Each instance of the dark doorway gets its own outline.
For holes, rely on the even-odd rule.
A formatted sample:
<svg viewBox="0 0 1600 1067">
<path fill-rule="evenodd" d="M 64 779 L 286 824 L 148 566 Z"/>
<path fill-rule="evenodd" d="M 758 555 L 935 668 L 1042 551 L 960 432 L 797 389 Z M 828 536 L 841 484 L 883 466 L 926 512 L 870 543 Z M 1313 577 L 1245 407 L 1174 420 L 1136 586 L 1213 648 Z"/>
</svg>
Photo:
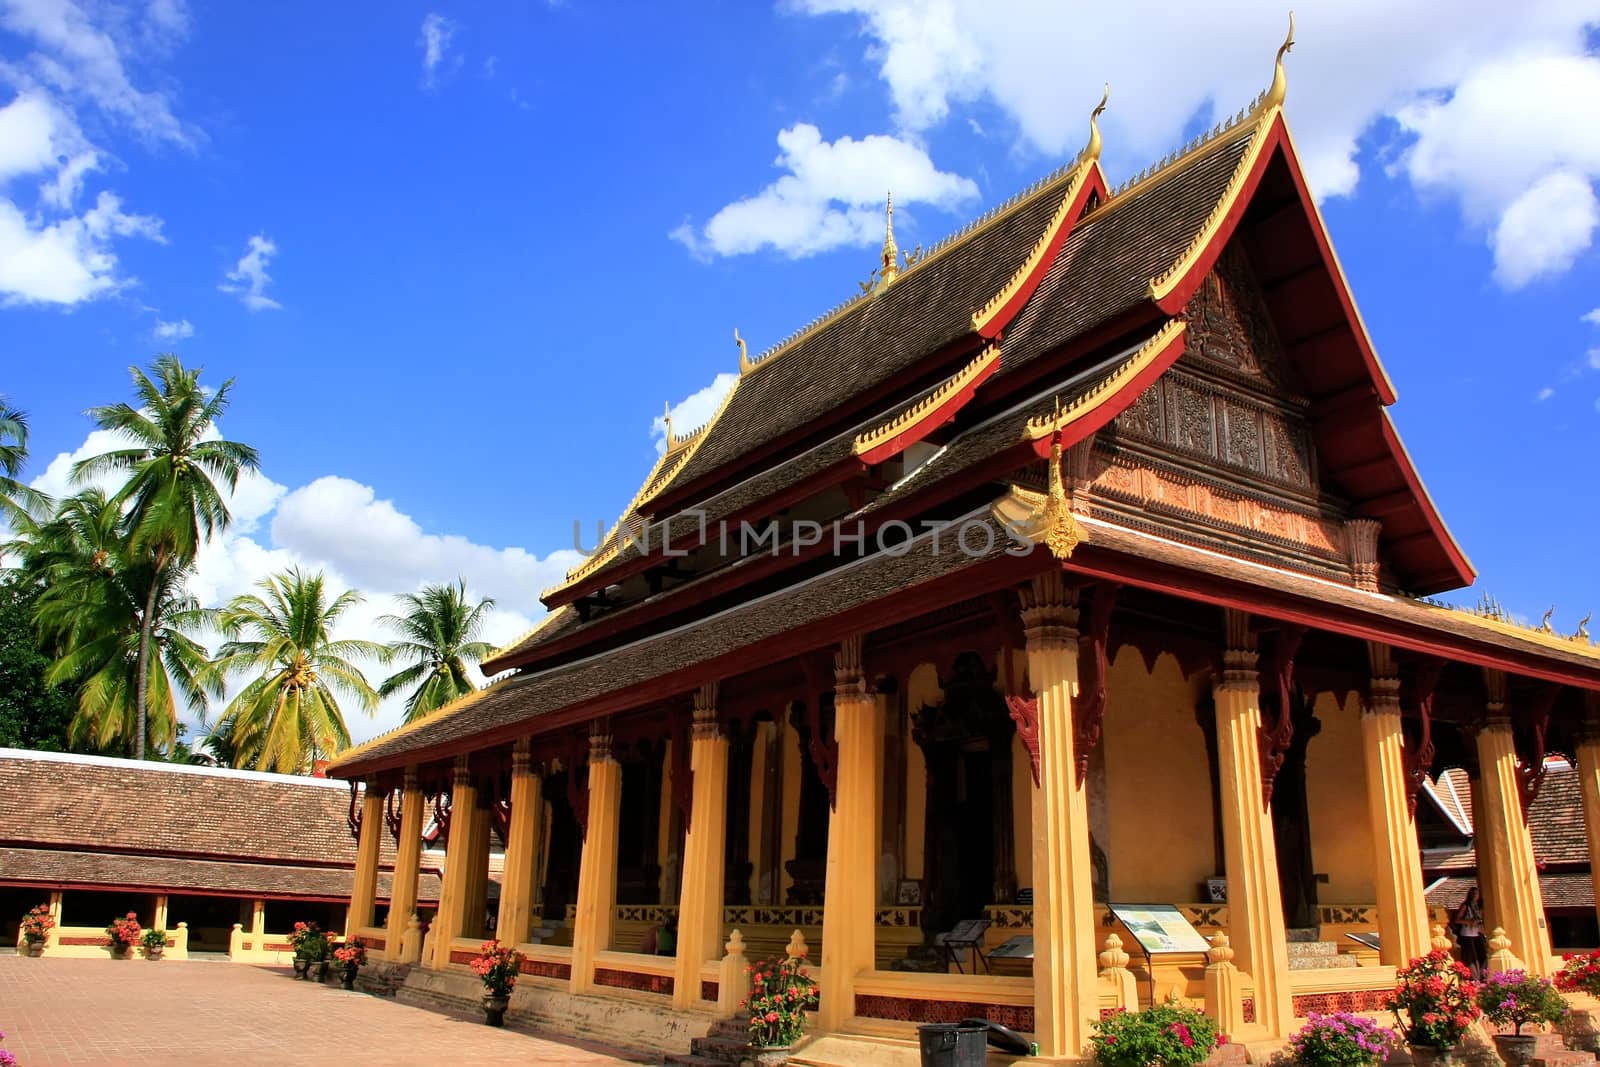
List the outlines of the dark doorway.
<svg viewBox="0 0 1600 1067">
<path fill-rule="evenodd" d="M 824 693 L 816 704 L 816 716 L 809 714 L 810 708 L 803 702 L 796 702 L 791 709 L 791 723 L 795 726 L 801 753 L 801 780 L 796 834 L 793 857 L 785 866 L 792 880 L 786 902 L 790 905 L 822 905 L 825 880 L 828 834 L 832 808 L 827 787 L 817 768 L 817 761 L 812 742 L 816 736 L 818 749 L 832 738 L 833 716 L 832 693 Z M 863 877 L 872 877 L 872 872 L 864 872 Z"/>
<path fill-rule="evenodd" d="M 622 777 L 618 847 L 618 869 L 617 904 L 659 904 L 661 868 L 657 858 L 660 829 L 660 801 L 662 792 L 664 750 L 645 740 L 621 765 Z"/>
<path fill-rule="evenodd" d="M 543 796 L 551 805 L 550 836 L 546 877 L 543 889 L 543 919 L 559 923 L 565 920 L 567 906 L 575 902 L 581 854 L 582 840 L 577 820 L 569 799 L 569 771 L 563 770 L 544 779 Z"/>
<path fill-rule="evenodd" d="M 1274 782 L 1271 805 L 1279 878 L 1285 924 L 1288 929 L 1312 929 L 1319 926 L 1318 894 L 1313 858 L 1306 771 L 1308 745 L 1322 728 L 1304 694 L 1297 689 L 1291 691 L 1290 703 L 1293 738 Z M 1261 700 L 1264 721 L 1271 722 L 1276 718 L 1277 695 L 1264 689 Z"/>
</svg>

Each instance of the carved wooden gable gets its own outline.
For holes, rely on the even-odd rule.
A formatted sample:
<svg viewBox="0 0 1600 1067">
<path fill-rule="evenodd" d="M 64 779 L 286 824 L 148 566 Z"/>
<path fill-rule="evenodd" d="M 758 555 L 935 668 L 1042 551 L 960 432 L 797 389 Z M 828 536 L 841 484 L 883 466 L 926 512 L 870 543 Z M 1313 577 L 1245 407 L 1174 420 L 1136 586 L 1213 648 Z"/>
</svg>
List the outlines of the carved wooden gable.
<svg viewBox="0 0 1600 1067">
<path fill-rule="evenodd" d="M 1348 580 L 1351 575 L 1347 504 L 1322 490 L 1307 406 L 1244 252 L 1231 244 L 1184 312 L 1188 325 L 1186 351 L 1180 360 L 1097 437 L 1091 473 L 1095 512 L 1121 516 L 1129 523 L 1237 555 Z"/>
</svg>

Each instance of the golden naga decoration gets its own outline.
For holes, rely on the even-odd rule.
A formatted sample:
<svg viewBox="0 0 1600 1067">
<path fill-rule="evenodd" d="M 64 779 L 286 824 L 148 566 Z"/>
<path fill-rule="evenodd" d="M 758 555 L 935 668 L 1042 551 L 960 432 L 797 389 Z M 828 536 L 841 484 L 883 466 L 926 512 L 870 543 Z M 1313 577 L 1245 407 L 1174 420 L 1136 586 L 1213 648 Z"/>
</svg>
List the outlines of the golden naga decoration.
<svg viewBox="0 0 1600 1067">
<path fill-rule="evenodd" d="M 674 433 L 670 402 L 664 402 L 664 409 L 663 420 L 665 425 L 666 441 L 666 448 L 669 452 L 675 447 L 677 442 Z"/>
<path fill-rule="evenodd" d="M 892 190 L 886 196 L 886 230 L 876 288 L 879 291 L 885 290 L 893 284 L 899 272 L 899 253 L 894 239 Z"/>
<path fill-rule="evenodd" d="M 1577 629 L 1571 637 L 1572 641 L 1580 641 L 1585 642 L 1589 641 L 1590 637 L 1588 625 L 1592 617 L 1592 611 L 1579 622 Z"/>
<path fill-rule="evenodd" d="M 1098 118 L 1105 111 L 1109 98 L 1109 82 L 1104 87 L 1102 99 L 1091 113 L 1090 123 L 1091 131 L 1089 140 L 1079 155 L 1077 161 L 1080 165 L 1098 160 L 1100 156 L 1102 147 L 1102 137 L 1098 125 Z"/>
<path fill-rule="evenodd" d="M 1069 559 L 1076 548 L 1088 536 L 1071 513 L 1062 479 L 1062 447 L 1059 433 L 1053 438 L 1047 472 L 1047 498 L 1041 516 L 1044 527 L 1043 543 L 1053 556 L 1062 561 Z"/>
<path fill-rule="evenodd" d="M 1554 633 L 1552 619 L 1556 609 L 1553 604 L 1544 614 L 1539 625 L 1538 630 L 1543 633 Z"/>
<path fill-rule="evenodd" d="M 1288 34 L 1276 54 L 1274 76 L 1271 84 L 1263 96 L 1259 108 L 1263 111 L 1282 106 L 1286 97 L 1287 81 L 1283 61 L 1285 55 L 1292 50 L 1294 42 L 1294 15 L 1292 9 L 1289 14 L 1289 25 Z"/>
<path fill-rule="evenodd" d="M 733 331 L 734 339 L 739 350 L 739 354 L 740 371 L 741 375 L 747 373 L 753 365 L 748 355 L 746 343 L 742 338 L 737 327 Z"/>
</svg>

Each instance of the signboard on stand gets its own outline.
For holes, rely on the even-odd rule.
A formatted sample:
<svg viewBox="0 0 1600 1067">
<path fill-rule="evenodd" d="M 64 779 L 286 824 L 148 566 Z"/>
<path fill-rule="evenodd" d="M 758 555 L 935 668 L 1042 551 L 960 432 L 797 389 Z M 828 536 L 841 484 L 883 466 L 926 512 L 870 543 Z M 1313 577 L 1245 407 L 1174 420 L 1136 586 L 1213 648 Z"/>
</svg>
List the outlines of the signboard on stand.
<svg viewBox="0 0 1600 1067">
<path fill-rule="evenodd" d="M 1137 940 L 1144 955 L 1183 953 L 1206 954 L 1211 946 L 1174 905 L 1126 905 L 1112 904 L 1109 909 Z"/>
</svg>

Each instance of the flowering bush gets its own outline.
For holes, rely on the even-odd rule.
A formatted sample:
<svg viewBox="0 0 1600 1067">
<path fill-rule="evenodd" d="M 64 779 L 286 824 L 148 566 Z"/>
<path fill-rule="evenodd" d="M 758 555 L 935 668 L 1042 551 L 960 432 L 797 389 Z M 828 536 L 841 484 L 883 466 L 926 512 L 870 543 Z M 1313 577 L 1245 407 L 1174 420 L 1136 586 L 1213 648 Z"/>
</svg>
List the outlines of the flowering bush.
<svg viewBox="0 0 1600 1067">
<path fill-rule="evenodd" d="M 289 940 L 298 958 L 314 961 L 323 960 L 328 956 L 329 942 L 328 935 L 315 923 L 295 922 Z"/>
<path fill-rule="evenodd" d="M 748 1011 L 751 1044 L 761 1047 L 779 1047 L 791 1045 L 803 1035 L 805 1023 L 804 1011 L 817 1003 L 818 988 L 810 977 L 803 957 L 788 957 L 776 963 L 761 961 L 747 969 L 751 977 L 751 994 L 741 1006 Z"/>
<path fill-rule="evenodd" d="M 496 939 L 482 943 L 479 956 L 470 961 L 471 968 L 482 980 L 486 995 L 500 997 L 509 996 L 515 986 L 524 955 L 509 946 L 501 946 Z"/>
<path fill-rule="evenodd" d="M 143 931 L 141 941 L 146 950 L 152 950 L 165 949 L 167 942 L 167 931 L 156 929 L 148 929 Z"/>
<path fill-rule="evenodd" d="M 1105 1067 L 1148 1067 L 1155 1064 L 1164 1067 L 1191 1067 L 1206 1060 L 1219 1042 L 1214 1021 L 1203 1014 L 1174 1000 L 1137 1012 L 1122 1011 L 1096 1023 L 1091 1043 L 1097 1063 Z"/>
<path fill-rule="evenodd" d="M 31 909 L 23 918 L 21 924 L 21 931 L 26 941 L 31 944 L 41 943 L 47 939 L 49 933 L 57 924 L 47 904 L 40 904 Z"/>
<path fill-rule="evenodd" d="M 114 948 L 127 949 L 141 942 L 142 932 L 135 912 L 129 911 L 125 917 L 116 919 L 106 928 L 107 945 Z"/>
<path fill-rule="evenodd" d="M 367 962 L 366 946 L 358 939 L 354 939 L 349 942 L 335 949 L 333 953 L 335 959 L 343 966 L 364 966 Z"/>
<path fill-rule="evenodd" d="M 1555 981 L 1559 989 L 1571 992 L 1584 992 L 1593 995 L 1600 995 L 1600 950 L 1588 953 L 1567 954 L 1563 957 L 1564 961 L 1563 969 L 1557 975 Z"/>
<path fill-rule="evenodd" d="M 1515 1034 L 1520 1035 L 1522 1027 L 1528 1024 L 1559 1023 L 1567 1015 L 1567 1005 L 1552 982 L 1519 969 L 1491 975 L 1479 988 L 1478 1004 L 1484 1015 L 1497 1026 L 1513 1026 Z"/>
<path fill-rule="evenodd" d="M 14 1055 L 0 1047 L 0 1067 L 16 1067 L 17 1061 Z M 4 1040 L 5 1036 L 4 1032 L 0 1030 L 0 1041 Z"/>
<path fill-rule="evenodd" d="M 1384 1062 L 1388 1055 L 1400 1048 L 1401 1042 L 1398 1033 L 1365 1017 L 1344 1012 L 1331 1015 L 1310 1014 L 1306 1025 L 1290 1038 L 1290 1050 L 1294 1063 L 1306 1067 L 1366 1067 Z"/>
<path fill-rule="evenodd" d="M 1450 1049 L 1455 1047 L 1480 1014 L 1476 998 L 1478 990 L 1467 967 L 1455 961 L 1446 950 L 1436 950 L 1414 960 L 1398 974 L 1399 982 L 1385 1004 L 1394 1013 L 1406 1041 L 1412 1045 L 1431 1048 Z"/>
</svg>

